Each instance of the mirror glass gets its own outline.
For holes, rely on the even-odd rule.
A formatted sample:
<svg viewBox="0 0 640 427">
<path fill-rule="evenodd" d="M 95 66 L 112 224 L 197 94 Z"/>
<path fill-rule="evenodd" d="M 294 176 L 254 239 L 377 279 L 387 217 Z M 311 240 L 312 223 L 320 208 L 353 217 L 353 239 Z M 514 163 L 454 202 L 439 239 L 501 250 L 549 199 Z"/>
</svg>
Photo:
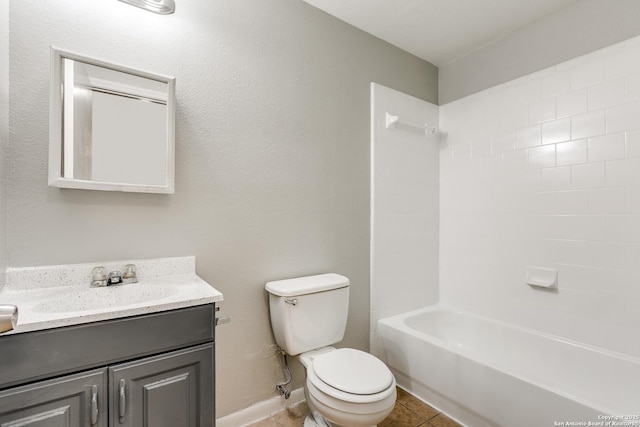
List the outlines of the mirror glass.
<svg viewBox="0 0 640 427">
<path fill-rule="evenodd" d="M 174 163 L 174 95 L 175 79 L 109 63 L 52 48 L 52 81 L 51 104 L 49 184 L 56 187 L 119 191 L 173 193 Z"/>
</svg>

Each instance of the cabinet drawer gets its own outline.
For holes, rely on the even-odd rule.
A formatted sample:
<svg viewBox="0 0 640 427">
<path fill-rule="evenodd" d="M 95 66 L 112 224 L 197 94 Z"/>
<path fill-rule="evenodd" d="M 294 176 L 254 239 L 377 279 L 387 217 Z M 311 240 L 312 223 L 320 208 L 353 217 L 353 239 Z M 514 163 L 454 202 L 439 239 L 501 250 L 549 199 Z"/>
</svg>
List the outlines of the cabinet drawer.
<svg viewBox="0 0 640 427">
<path fill-rule="evenodd" d="M 214 340 L 214 304 L 200 306 L 75 326 L 0 337 L 0 390 L 14 386 L 73 372 L 78 372 L 123 361 L 173 350 L 212 341 Z"/>
</svg>

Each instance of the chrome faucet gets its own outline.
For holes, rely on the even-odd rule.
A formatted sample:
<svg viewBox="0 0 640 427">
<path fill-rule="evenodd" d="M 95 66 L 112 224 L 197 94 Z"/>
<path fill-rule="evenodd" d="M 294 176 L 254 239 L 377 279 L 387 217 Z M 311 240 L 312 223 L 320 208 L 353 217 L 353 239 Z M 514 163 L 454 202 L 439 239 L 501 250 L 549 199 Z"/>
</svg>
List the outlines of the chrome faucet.
<svg viewBox="0 0 640 427">
<path fill-rule="evenodd" d="M 122 279 L 122 275 L 120 271 L 113 271 L 109 273 L 107 281 L 107 286 L 115 285 L 123 283 Z"/>
<path fill-rule="evenodd" d="M 112 271 L 107 275 L 105 268 L 101 266 L 93 268 L 91 275 L 90 287 L 103 287 L 120 284 L 136 283 L 138 282 L 137 275 L 137 267 L 133 264 L 127 264 L 124 268 L 124 273 L 117 271 Z"/>
</svg>

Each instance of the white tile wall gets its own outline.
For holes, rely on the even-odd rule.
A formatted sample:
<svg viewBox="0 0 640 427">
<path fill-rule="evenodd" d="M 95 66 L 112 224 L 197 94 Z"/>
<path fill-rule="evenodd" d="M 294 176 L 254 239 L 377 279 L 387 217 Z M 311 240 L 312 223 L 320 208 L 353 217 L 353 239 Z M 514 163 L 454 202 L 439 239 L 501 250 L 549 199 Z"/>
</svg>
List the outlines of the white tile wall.
<svg viewBox="0 0 640 427">
<path fill-rule="evenodd" d="M 557 166 L 581 164 L 588 162 L 587 143 L 587 139 L 579 139 L 571 141 L 556 144 L 556 148 Z"/>
<path fill-rule="evenodd" d="M 626 158 L 640 157 L 640 131 L 630 131 L 626 133 Z"/>
<path fill-rule="evenodd" d="M 387 112 L 399 116 L 403 122 L 437 124 L 439 120 L 437 106 L 377 84 L 372 84 L 372 160 L 371 274 L 371 346 L 374 354 L 380 354 L 377 348 L 377 320 L 438 302 L 438 271 L 439 161 L 439 144 L 436 136 L 427 140 L 424 131 L 399 126 L 395 129 L 385 129 L 385 116 Z M 481 159 L 492 156 L 492 140 L 489 135 L 473 138 L 462 129 L 456 145 L 460 157 Z M 503 150 L 513 150 L 513 131 L 509 144 L 509 136 L 504 137 Z"/>
<path fill-rule="evenodd" d="M 588 143 L 588 158 L 589 162 L 598 162 L 602 161 L 624 159 L 625 157 L 625 132 L 620 132 L 618 133 L 605 135 L 589 138 Z"/>
<path fill-rule="evenodd" d="M 571 135 L 572 139 L 577 139 L 605 134 L 605 110 L 598 110 L 577 115 L 571 117 Z"/>
<path fill-rule="evenodd" d="M 444 303 L 592 344 L 640 356 L 640 341 L 628 338 L 637 335 L 640 325 L 640 39 L 635 38 L 440 107 L 440 127 L 446 138 L 440 150 L 440 298 Z M 559 271 L 559 291 L 542 292 L 523 284 L 527 265 L 555 268 Z M 491 142 L 491 151 L 483 145 L 482 157 L 467 154 L 479 138 Z"/>
<path fill-rule="evenodd" d="M 586 112 L 588 103 L 587 89 L 583 89 L 559 95 L 556 99 L 557 113 L 557 118 L 568 117 Z"/>
<path fill-rule="evenodd" d="M 528 105 L 529 119 L 529 123 L 532 124 L 554 119 L 556 116 L 556 102 L 555 98 L 550 97 L 537 101 L 533 102 Z"/>
<path fill-rule="evenodd" d="M 542 140 L 542 144 L 551 144 L 570 140 L 571 130 L 571 122 L 569 117 L 561 119 L 552 120 L 542 123 L 542 129 L 541 134 Z"/>
<path fill-rule="evenodd" d="M 515 138 L 516 136 L 515 147 L 518 149 L 529 147 L 537 146 L 541 144 L 541 124 L 535 124 L 520 129 L 516 129 Z"/>
</svg>

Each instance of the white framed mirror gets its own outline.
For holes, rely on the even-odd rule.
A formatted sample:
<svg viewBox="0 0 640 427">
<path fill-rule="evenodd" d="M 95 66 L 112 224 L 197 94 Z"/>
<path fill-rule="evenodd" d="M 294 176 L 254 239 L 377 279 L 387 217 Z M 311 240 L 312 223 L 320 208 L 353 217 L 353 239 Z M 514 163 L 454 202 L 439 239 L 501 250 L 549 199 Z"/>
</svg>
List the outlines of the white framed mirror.
<svg viewBox="0 0 640 427">
<path fill-rule="evenodd" d="M 175 78 L 129 68 L 51 47 L 51 56 L 49 175 L 49 185 L 54 187 L 97 190 L 154 193 L 174 193 L 175 145 Z"/>
</svg>

